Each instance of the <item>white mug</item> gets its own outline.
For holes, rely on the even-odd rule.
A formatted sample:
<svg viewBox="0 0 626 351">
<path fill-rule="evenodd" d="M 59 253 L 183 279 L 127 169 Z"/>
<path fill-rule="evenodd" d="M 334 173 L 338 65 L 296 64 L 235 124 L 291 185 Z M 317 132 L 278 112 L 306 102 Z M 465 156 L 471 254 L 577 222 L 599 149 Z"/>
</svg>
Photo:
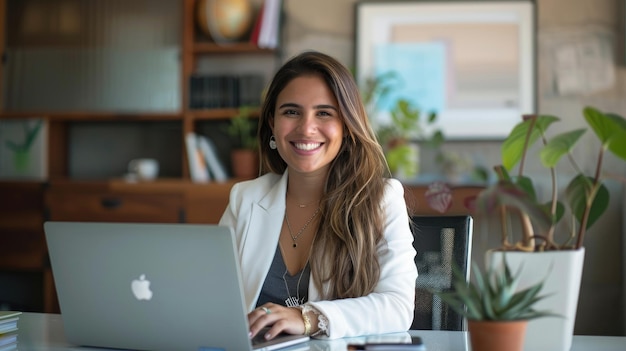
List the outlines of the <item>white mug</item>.
<svg viewBox="0 0 626 351">
<path fill-rule="evenodd" d="M 139 180 L 154 180 L 158 176 L 159 168 L 159 164 L 157 160 L 148 158 L 140 158 L 131 160 L 128 165 L 128 171 L 132 174 L 136 175 Z"/>
</svg>

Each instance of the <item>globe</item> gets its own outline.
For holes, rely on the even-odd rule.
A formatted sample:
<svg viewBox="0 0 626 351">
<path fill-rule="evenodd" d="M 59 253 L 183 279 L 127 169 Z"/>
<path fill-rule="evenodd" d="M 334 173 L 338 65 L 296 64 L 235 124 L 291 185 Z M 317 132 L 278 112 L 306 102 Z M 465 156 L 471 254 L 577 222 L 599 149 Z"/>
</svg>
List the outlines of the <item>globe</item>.
<svg viewBox="0 0 626 351">
<path fill-rule="evenodd" d="M 220 43 L 239 41 L 243 39 L 248 34 L 252 24 L 253 10 L 249 0 L 199 0 L 196 11 L 198 24 L 203 33 L 212 38 L 215 42 Z"/>
</svg>

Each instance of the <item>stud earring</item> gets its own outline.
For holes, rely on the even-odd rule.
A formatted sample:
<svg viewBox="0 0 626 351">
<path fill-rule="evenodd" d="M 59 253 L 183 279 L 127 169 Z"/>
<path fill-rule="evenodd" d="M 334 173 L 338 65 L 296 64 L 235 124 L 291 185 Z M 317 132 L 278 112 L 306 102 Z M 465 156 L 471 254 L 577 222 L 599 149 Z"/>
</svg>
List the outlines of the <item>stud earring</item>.
<svg viewBox="0 0 626 351">
<path fill-rule="evenodd" d="M 272 135 L 270 138 L 269 145 L 270 149 L 275 150 L 277 147 L 276 140 L 275 142 L 275 137 Z"/>
</svg>

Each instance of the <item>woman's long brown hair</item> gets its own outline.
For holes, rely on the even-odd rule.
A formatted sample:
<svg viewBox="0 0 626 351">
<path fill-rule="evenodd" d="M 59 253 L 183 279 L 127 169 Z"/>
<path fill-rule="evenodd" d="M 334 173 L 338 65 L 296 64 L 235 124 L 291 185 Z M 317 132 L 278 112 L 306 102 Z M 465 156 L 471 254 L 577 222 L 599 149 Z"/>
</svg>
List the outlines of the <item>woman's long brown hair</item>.
<svg viewBox="0 0 626 351">
<path fill-rule="evenodd" d="M 261 175 L 270 172 L 282 174 L 287 166 L 277 152 L 268 147 L 272 132 L 270 126 L 275 110 L 278 95 L 292 79 L 305 75 L 317 75 L 323 78 L 337 100 L 345 130 L 341 149 L 331 165 L 320 204 L 321 208 L 320 224 L 312 247 L 310 261 L 313 282 L 325 299 L 360 297 L 372 292 L 379 279 L 380 267 L 376 253 L 383 237 L 384 211 L 381 207 L 384 194 L 385 176 L 389 174 L 384 155 L 369 122 L 358 88 L 349 70 L 332 57 L 318 52 L 305 52 L 291 59 L 280 68 L 268 88 L 261 110 L 258 133 L 261 159 Z M 328 283 L 328 289 L 323 289 L 324 283 Z"/>
</svg>

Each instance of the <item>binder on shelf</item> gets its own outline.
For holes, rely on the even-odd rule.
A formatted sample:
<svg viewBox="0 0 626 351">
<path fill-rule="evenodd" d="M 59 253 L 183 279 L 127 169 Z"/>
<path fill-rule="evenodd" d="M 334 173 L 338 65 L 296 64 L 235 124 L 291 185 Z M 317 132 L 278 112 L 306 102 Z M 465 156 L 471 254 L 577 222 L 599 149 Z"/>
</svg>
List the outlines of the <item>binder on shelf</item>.
<svg viewBox="0 0 626 351">
<path fill-rule="evenodd" d="M 187 151 L 188 161 L 190 172 L 191 179 L 193 182 L 204 183 L 210 181 L 210 176 L 206 165 L 205 160 L 199 147 L 198 146 L 198 142 L 196 134 L 191 132 L 186 135 L 185 139 Z"/>
<path fill-rule="evenodd" d="M 258 46 L 259 37 L 264 13 L 265 4 L 263 3 L 260 7 L 257 14 L 256 18 L 250 37 L 250 43 Z"/>
<path fill-rule="evenodd" d="M 217 150 L 213 142 L 206 136 L 198 135 L 197 138 L 199 147 L 204 157 L 209 171 L 215 180 L 219 182 L 223 182 L 227 180 L 228 176 L 224 167 L 221 163 L 217 155 Z"/>
<path fill-rule="evenodd" d="M 261 26 L 257 45 L 261 48 L 274 49 L 278 46 L 278 38 L 280 19 L 282 4 L 282 0 L 265 0 L 263 6 L 264 6 L 262 19 L 261 20 Z"/>
</svg>

